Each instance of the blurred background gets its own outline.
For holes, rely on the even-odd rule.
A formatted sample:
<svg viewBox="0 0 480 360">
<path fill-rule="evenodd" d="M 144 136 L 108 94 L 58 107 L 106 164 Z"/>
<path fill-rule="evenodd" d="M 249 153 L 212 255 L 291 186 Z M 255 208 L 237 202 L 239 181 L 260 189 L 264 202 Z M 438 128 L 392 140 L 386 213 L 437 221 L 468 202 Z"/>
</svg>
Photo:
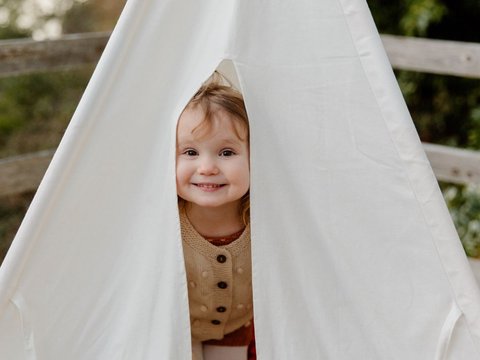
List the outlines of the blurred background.
<svg viewBox="0 0 480 360">
<path fill-rule="evenodd" d="M 49 71 L 44 70 L 0 74 L 0 171 L 4 172 L 3 183 L 7 183 L 22 162 L 27 167 L 29 159 L 43 157 L 47 164 L 52 152 L 57 146 L 77 105 L 95 66 L 95 61 L 85 61 L 82 65 L 68 66 L 61 70 Z M 460 149 L 480 150 L 480 75 L 474 76 L 467 75 L 457 76 L 395 69 L 395 73 L 421 138 L 425 142 L 446 145 Z M 125 0 L 0 0 L 0 41 L 0 46 L 10 46 L 14 50 L 29 38 L 41 44 L 46 40 L 63 38 L 67 34 L 106 32 L 100 38 L 106 38 L 115 25 L 124 5 Z M 477 22 L 480 18 L 480 2 L 476 0 L 401 0 L 395 1 L 367 0 L 380 33 L 412 37 L 480 43 L 480 30 Z M 480 257 L 480 187 L 478 179 L 469 181 L 440 182 L 441 188 L 467 254 L 472 257 Z M 35 192 L 36 185 L 7 189 L 0 184 L 0 262 L 5 255 Z M 0 52 L 0 65 L 3 60 Z M 102 51 L 99 44 L 97 51 Z"/>
</svg>

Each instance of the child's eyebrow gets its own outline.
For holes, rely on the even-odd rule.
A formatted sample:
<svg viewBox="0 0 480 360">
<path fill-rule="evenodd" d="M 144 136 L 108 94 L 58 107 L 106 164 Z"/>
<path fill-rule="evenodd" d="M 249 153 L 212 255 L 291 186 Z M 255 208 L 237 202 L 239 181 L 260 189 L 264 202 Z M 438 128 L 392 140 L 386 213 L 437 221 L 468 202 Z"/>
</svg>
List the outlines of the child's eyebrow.
<svg viewBox="0 0 480 360">
<path fill-rule="evenodd" d="M 241 145 L 241 143 L 240 139 L 238 140 L 233 139 L 229 138 L 225 139 L 222 139 L 221 142 L 226 144 L 237 145 Z"/>
<path fill-rule="evenodd" d="M 181 147 L 192 146 L 195 144 L 190 140 L 186 140 L 178 139 L 177 142 L 177 147 Z"/>
</svg>

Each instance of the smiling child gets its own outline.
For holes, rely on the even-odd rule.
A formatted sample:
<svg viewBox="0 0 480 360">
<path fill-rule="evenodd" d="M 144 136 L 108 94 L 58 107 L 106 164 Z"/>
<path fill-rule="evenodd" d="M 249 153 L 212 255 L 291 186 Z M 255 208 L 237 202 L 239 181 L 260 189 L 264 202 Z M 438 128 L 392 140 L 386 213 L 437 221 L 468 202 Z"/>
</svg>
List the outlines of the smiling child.
<svg viewBox="0 0 480 360">
<path fill-rule="evenodd" d="M 185 264 L 187 276 L 192 339 L 193 359 L 213 360 L 218 359 L 247 360 L 248 345 L 253 341 L 253 314 L 249 212 L 249 129 L 247 115 L 242 95 L 230 86 L 222 84 L 215 74 L 193 97 L 180 116 L 177 127 L 176 177 Z"/>
</svg>

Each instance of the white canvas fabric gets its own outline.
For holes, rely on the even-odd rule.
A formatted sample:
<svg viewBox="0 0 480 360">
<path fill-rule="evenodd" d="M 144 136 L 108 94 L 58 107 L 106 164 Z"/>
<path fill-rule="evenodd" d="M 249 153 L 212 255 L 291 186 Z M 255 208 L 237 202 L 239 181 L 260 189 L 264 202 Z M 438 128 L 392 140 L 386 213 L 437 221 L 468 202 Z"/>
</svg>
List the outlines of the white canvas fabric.
<svg viewBox="0 0 480 360">
<path fill-rule="evenodd" d="M 251 202 L 254 305 L 257 351 L 259 360 L 307 359 L 450 360 L 480 359 L 480 298 L 478 289 L 386 57 L 366 3 L 362 0 L 130 0 L 126 7 L 0 271 L 0 360 L 191 359 L 191 349 L 187 292 L 176 203 L 175 180 L 175 131 L 177 118 L 192 95 L 223 59 L 231 59 L 237 72 L 251 122 Z"/>
</svg>

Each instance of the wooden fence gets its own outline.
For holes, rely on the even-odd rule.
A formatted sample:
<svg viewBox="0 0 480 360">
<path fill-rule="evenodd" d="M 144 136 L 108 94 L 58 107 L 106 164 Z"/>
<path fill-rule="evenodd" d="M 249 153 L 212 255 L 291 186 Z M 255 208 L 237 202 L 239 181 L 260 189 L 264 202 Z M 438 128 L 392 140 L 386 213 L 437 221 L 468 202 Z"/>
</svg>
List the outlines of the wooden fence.
<svg viewBox="0 0 480 360">
<path fill-rule="evenodd" d="M 99 58 L 109 38 L 110 33 L 91 33 L 64 36 L 60 39 L 39 42 L 29 39 L 0 41 L 0 77 L 4 77 L 42 71 L 65 70 L 88 64 L 94 64 Z M 480 78 L 480 44 L 382 35 L 382 40 L 393 67 L 399 69 L 474 78 Z M 480 184 L 480 152 L 467 150 L 432 144 L 424 144 L 425 150 L 438 180 L 461 184 L 474 182 Z M 54 150 L 1 159 L 0 162 L 0 196 L 13 194 L 36 189 L 52 157 Z"/>
</svg>

